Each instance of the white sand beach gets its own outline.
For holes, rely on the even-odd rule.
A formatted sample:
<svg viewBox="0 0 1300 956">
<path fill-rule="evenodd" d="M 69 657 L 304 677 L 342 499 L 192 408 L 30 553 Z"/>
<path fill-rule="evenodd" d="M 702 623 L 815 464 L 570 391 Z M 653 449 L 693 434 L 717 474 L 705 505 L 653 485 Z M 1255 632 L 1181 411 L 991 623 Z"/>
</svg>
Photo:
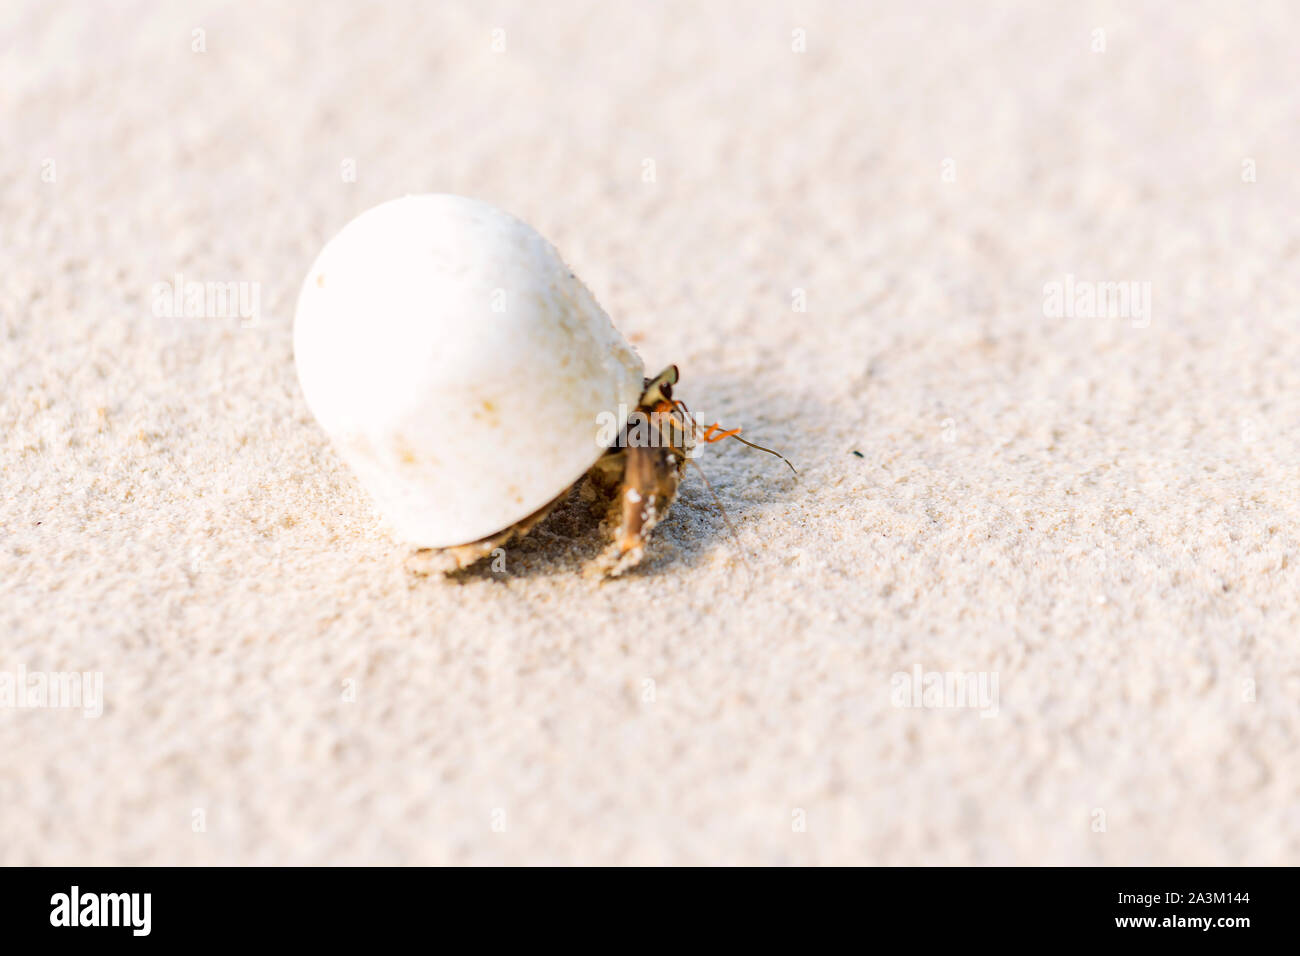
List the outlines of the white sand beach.
<svg viewBox="0 0 1300 956">
<path fill-rule="evenodd" d="M 1300 178 L 1298 17 L 1294 3 L 333 3 L 87 3 L 16 0 L 0 9 L 0 773 L 0 864 L 1294 864 L 1300 861 Z M 653 371 L 675 361 L 690 408 L 788 456 L 800 470 L 728 441 L 697 459 L 738 533 L 733 539 L 701 478 L 691 472 L 643 567 L 602 585 L 580 574 L 603 540 L 580 508 L 564 508 L 506 554 L 505 570 L 421 577 L 307 409 L 294 369 L 291 325 L 300 284 L 324 241 L 379 201 L 423 191 L 473 195 L 513 212 L 551 239 Z M 158 284 L 237 283 L 229 307 L 192 317 L 157 307 Z"/>
</svg>

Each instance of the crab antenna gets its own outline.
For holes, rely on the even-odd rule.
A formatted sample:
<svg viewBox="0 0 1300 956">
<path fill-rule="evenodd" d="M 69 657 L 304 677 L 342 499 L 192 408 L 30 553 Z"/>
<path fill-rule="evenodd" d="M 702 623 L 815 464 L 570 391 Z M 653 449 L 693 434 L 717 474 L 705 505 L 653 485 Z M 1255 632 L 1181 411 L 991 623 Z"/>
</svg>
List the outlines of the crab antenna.
<svg viewBox="0 0 1300 956">
<path fill-rule="evenodd" d="M 673 400 L 673 405 L 683 411 L 686 418 L 691 426 L 693 432 L 699 429 L 699 427 L 685 402 L 679 399 Z"/>
<path fill-rule="evenodd" d="M 732 438 L 752 448 L 763 451 L 780 459 L 785 463 L 797 477 L 798 473 L 794 466 L 786 457 L 775 451 L 742 438 L 738 435 L 733 434 L 725 437 Z M 674 404 L 682 409 L 690 424 L 693 432 L 698 431 L 699 427 L 685 402 L 680 400 L 675 400 Z"/>
<path fill-rule="evenodd" d="M 791 470 L 797 477 L 798 473 L 792 463 L 784 456 L 773 450 L 749 441 L 736 435 L 730 435 L 729 437 L 734 439 L 748 446 L 772 455 L 782 460 Z"/>
</svg>

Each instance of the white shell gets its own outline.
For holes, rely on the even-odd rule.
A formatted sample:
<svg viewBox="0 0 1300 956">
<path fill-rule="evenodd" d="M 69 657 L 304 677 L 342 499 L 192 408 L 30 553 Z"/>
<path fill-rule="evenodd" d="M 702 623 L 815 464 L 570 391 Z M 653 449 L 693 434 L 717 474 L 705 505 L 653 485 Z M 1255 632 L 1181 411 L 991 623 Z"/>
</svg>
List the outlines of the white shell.
<svg viewBox="0 0 1300 956">
<path fill-rule="evenodd" d="M 604 450 L 598 442 L 602 413 L 626 416 L 641 396 L 644 364 L 549 242 L 526 224 L 484 202 L 450 195 L 419 195 L 386 202 L 360 215 L 328 242 L 309 271 L 298 300 L 294 331 L 295 360 L 307 404 L 399 536 L 420 547 L 441 548 L 469 543 L 501 531 L 547 504 L 587 471 Z"/>
</svg>

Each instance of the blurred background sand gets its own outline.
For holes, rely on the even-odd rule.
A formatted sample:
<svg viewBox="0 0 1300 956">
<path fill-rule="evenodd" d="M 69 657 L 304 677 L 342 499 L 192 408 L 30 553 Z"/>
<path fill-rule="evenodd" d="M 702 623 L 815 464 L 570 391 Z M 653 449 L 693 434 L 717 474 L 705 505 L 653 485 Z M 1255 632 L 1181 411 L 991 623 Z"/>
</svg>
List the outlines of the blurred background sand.
<svg viewBox="0 0 1300 956">
<path fill-rule="evenodd" d="M 102 671 L 104 714 L 0 707 L 0 863 L 1295 863 L 1300 856 L 1299 480 L 1299 13 L 1281 3 L 798 3 L 98 4 L 6 2 L 0 21 L 0 671 Z M 641 574 L 597 588 L 577 575 L 594 531 L 564 513 L 507 555 L 507 573 L 417 578 L 306 410 L 292 366 L 291 320 L 299 282 L 325 239 L 378 201 L 425 190 L 472 194 L 515 212 L 553 240 L 652 368 L 677 361 L 691 406 L 787 453 L 802 469 L 795 483 L 777 461 L 729 442 L 700 459 L 740 533 L 737 546 L 694 476 Z M 1066 279 L 1150 282 L 1150 320 L 1045 316 L 1044 285 Z M 261 319 L 157 317 L 150 290 L 175 277 L 257 284 Z M 915 669 L 996 677 L 997 712 L 895 707 L 894 675 Z"/>
</svg>

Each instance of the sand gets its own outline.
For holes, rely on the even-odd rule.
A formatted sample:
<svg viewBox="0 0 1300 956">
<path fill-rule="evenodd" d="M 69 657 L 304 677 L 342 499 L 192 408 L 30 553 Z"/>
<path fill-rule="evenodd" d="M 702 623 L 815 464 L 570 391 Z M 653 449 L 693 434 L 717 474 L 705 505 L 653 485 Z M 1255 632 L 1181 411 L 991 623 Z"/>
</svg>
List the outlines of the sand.
<svg viewBox="0 0 1300 956">
<path fill-rule="evenodd" d="M 22 1 L 0 12 L 0 671 L 0 864 L 474 863 L 1277 864 L 1300 862 L 1300 556 L 1297 106 L 1296 12 L 1280 3 L 509 4 L 82 4 Z M 293 366 L 290 328 L 298 287 L 321 244 L 359 211 L 391 197 L 434 190 L 477 196 L 513 211 L 551 238 L 653 369 L 676 361 L 691 407 L 786 453 L 801 471 L 730 442 L 700 456 L 737 539 L 694 474 L 640 572 L 600 586 L 579 573 L 602 542 L 580 509 L 564 509 L 507 554 L 504 571 L 480 567 L 451 580 L 417 575 L 305 407 Z M 102 679 L 101 710 L 3 701 L 3 688 L 72 672 Z M 155 286 L 236 282 L 251 309 L 170 315 Z M 1133 283 L 1134 297 L 1109 311 L 1087 301 L 1088 283 Z M 960 674 L 985 696 L 957 697 Z"/>
</svg>

